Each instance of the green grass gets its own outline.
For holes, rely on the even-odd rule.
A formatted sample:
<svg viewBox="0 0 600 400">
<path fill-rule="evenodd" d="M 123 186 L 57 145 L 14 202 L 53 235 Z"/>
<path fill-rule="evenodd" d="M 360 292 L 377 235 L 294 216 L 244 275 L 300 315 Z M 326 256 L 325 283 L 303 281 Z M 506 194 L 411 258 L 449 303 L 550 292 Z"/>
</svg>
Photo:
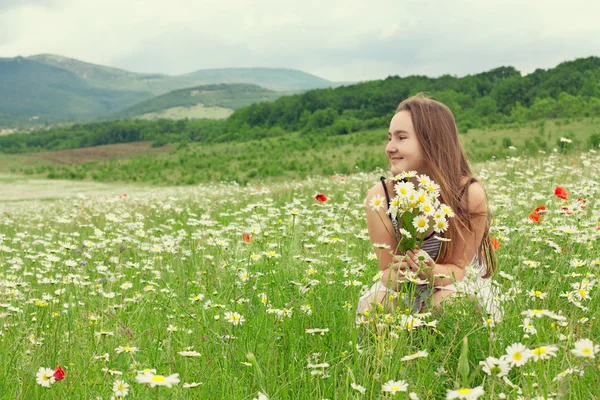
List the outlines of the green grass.
<svg viewBox="0 0 600 400">
<path fill-rule="evenodd" d="M 387 133 L 385 128 L 337 136 L 304 136 L 298 133 L 287 134 L 283 136 L 250 141 L 215 144 L 190 143 L 161 154 L 141 155 L 133 157 L 102 161 L 87 162 L 71 165 L 58 165 L 50 162 L 31 164 L 26 155 L 0 155 L 0 171 L 65 179 L 94 180 L 104 182 L 146 182 L 158 185 L 178 185 L 220 181 L 235 181 L 241 184 L 293 179 L 300 180 L 312 175 L 350 174 L 388 168 L 385 150 Z M 597 126 L 597 118 L 569 120 L 551 120 L 518 125 L 500 126 L 484 129 L 473 129 L 462 135 L 461 139 L 471 161 L 476 162 L 525 155 L 534 155 L 543 152 L 584 150 L 590 147 L 590 138 L 595 134 L 600 140 L 600 130 Z M 571 143 L 560 142 L 561 137 L 571 138 Z M 90 153 L 95 148 L 87 148 Z"/>
<path fill-rule="evenodd" d="M 494 281 L 503 294 L 504 317 L 490 328 L 469 300 L 459 298 L 423 320 L 436 323 L 435 328 L 403 329 L 398 321 L 404 310 L 396 310 L 379 329 L 355 326 L 355 307 L 362 290 L 371 285 L 378 268 L 365 228 L 364 201 L 367 190 L 378 181 L 379 172 L 309 179 L 302 183 L 268 181 L 268 187 L 210 184 L 181 188 L 154 188 L 150 192 L 121 194 L 123 186 L 111 185 L 86 194 L 44 204 L 28 205 L 0 214 L 0 281 L 2 316 L 0 392 L 4 398 L 110 398 L 117 377 L 131 386 L 127 399 L 170 398 L 253 399 L 261 391 L 271 399 L 342 398 L 382 399 L 381 386 L 389 380 L 404 380 L 420 399 L 444 399 L 449 388 L 483 386 L 487 398 L 498 398 L 502 392 L 512 399 L 521 391 L 523 397 L 594 398 L 600 379 L 597 373 L 598 359 L 579 358 L 570 352 L 576 340 L 587 338 L 600 345 L 597 278 L 600 267 L 598 235 L 600 182 L 598 153 L 571 154 L 567 158 L 556 154 L 476 164 L 475 171 L 484 180 L 495 219 L 492 234 L 502 244 L 496 252 L 503 275 L 495 275 Z M 489 356 L 500 357 L 515 341 L 532 348 L 556 345 L 556 356 L 514 368 L 507 374 L 515 389 L 501 379 L 486 375 L 478 364 Z M 135 381 L 142 368 L 152 368 L 162 375 L 179 374 L 181 382 L 172 388 L 148 387 Z M 562 326 L 549 317 L 532 318 L 537 334 L 524 333 L 522 311 L 544 308 L 562 316 Z M 35 383 L 38 368 L 59 366 L 65 369 L 67 378 L 46 388 Z M 591 282 L 581 309 L 561 295 L 586 279 Z M 555 185 L 563 185 L 570 194 L 571 217 L 559 212 L 564 204 L 553 195 Z M 527 221 L 527 215 L 540 204 L 551 210 L 538 225 Z M 460 373 L 458 368 L 463 338 L 468 337 L 467 373 Z M 246 320 L 238 326 L 227 322 L 226 312 L 238 312 Z M 400 358 L 421 350 L 429 356 L 406 362 Z M 568 375 L 558 382 L 552 380 L 569 367 L 584 373 Z M 137 347 L 137 353 L 117 353 L 117 347 Z M 328 202 L 319 204 L 314 198 L 315 193 L 327 194 Z M 183 357 L 179 352 L 189 350 L 200 352 L 200 357 Z M 307 328 L 329 329 L 322 334 L 306 334 Z M 352 382 L 366 388 L 364 396 L 350 387 Z M 527 294 L 536 290 L 546 294 L 541 300 Z M 186 390 L 182 383 L 201 382 L 200 386 Z M 587 208 L 578 207 L 577 196 L 587 199 Z M 241 240 L 244 231 L 253 235 L 250 244 Z M 322 363 L 328 366 L 310 369 L 310 365 Z"/>
</svg>

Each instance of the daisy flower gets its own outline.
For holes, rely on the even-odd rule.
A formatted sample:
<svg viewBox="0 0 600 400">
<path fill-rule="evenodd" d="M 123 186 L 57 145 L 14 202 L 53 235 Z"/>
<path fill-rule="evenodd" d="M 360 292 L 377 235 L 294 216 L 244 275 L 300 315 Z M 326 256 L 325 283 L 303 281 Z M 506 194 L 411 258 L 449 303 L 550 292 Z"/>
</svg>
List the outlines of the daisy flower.
<svg viewBox="0 0 600 400">
<path fill-rule="evenodd" d="M 180 381 L 178 373 L 170 375 L 166 377 L 162 375 L 157 375 L 151 372 L 145 372 L 136 376 L 136 381 L 139 383 L 145 383 L 150 385 L 150 387 L 161 386 L 166 386 L 170 389 L 173 385 L 177 385 Z"/>
<path fill-rule="evenodd" d="M 526 318 L 522 321 L 524 322 L 518 327 L 522 327 L 524 332 L 528 334 L 532 334 L 533 335 L 537 334 L 537 330 L 533 325 L 530 318 Z"/>
<path fill-rule="evenodd" d="M 397 381 L 389 380 L 389 381 L 385 383 L 382 387 L 382 391 L 385 392 L 393 393 L 402 392 L 406 392 L 408 387 L 408 385 L 405 381 L 401 380 Z"/>
<path fill-rule="evenodd" d="M 236 312 L 226 312 L 225 315 L 226 320 L 230 323 L 234 325 L 240 325 L 244 323 L 245 322 L 245 318 L 243 316 Z"/>
<path fill-rule="evenodd" d="M 433 182 L 430 182 L 429 184 L 424 187 L 428 194 L 431 196 L 437 197 L 440 193 L 440 186 L 437 184 Z"/>
<path fill-rule="evenodd" d="M 542 292 L 538 290 L 533 290 L 533 289 L 528 292 L 528 294 L 529 296 L 535 298 L 544 299 L 547 297 L 547 293 Z"/>
<path fill-rule="evenodd" d="M 129 384 L 121 380 L 115 380 L 113 387 L 113 391 L 114 395 L 118 398 L 121 398 L 126 397 L 129 391 Z"/>
<path fill-rule="evenodd" d="M 36 380 L 39 385 L 46 387 L 48 387 L 55 382 L 54 374 L 54 370 L 49 368 L 40 367 L 36 375 Z"/>
<path fill-rule="evenodd" d="M 363 394 L 366 392 L 366 388 L 362 386 L 355 383 L 351 383 L 351 388 Z"/>
<path fill-rule="evenodd" d="M 556 351 L 559 349 L 555 346 L 542 346 L 535 348 L 532 350 L 532 354 L 534 361 L 543 360 L 551 358 L 556 356 Z"/>
<path fill-rule="evenodd" d="M 382 208 L 385 201 L 385 197 L 381 195 L 377 194 L 372 197 L 371 198 L 369 204 L 372 209 L 376 211 L 380 210 Z"/>
<path fill-rule="evenodd" d="M 397 195 L 402 198 L 406 197 L 415 192 L 414 186 L 412 183 L 408 182 L 401 182 L 396 185 L 394 189 Z"/>
<path fill-rule="evenodd" d="M 186 389 L 193 388 L 197 387 L 203 384 L 203 382 L 194 382 L 190 383 L 184 383 L 182 387 Z"/>
<path fill-rule="evenodd" d="M 410 232 L 405 229 L 401 228 L 399 228 L 399 233 L 400 231 L 401 236 L 407 239 L 413 238 Z"/>
<path fill-rule="evenodd" d="M 575 367 L 576 368 L 568 368 L 565 370 L 556 375 L 552 380 L 552 382 L 555 382 L 560 380 L 569 375 L 573 374 L 577 374 L 581 376 L 583 376 L 584 372 L 580 369 Z"/>
<path fill-rule="evenodd" d="M 415 353 L 402 357 L 401 360 L 402 361 L 415 360 L 413 359 L 426 357 L 428 356 L 428 352 L 424 351 L 417 351 L 419 352 Z"/>
<path fill-rule="evenodd" d="M 444 218 L 434 219 L 434 224 L 433 226 L 434 232 L 438 233 L 442 233 L 446 231 L 448 228 L 448 223 Z"/>
<path fill-rule="evenodd" d="M 421 204 L 420 205 L 420 210 L 427 216 L 432 216 L 436 211 L 432 203 L 428 201 L 425 202 Z"/>
<path fill-rule="evenodd" d="M 595 358 L 595 354 L 600 352 L 600 345 L 594 345 L 590 339 L 581 339 L 574 343 L 575 348 L 571 350 L 571 353 L 578 357 Z"/>
<path fill-rule="evenodd" d="M 422 233 L 426 232 L 429 228 L 429 223 L 426 217 L 419 215 L 413 221 L 413 225 L 417 232 Z"/>
<path fill-rule="evenodd" d="M 513 366 L 521 366 L 525 364 L 533 355 L 531 351 L 524 345 L 520 343 L 514 343 L 507 347 L 506 351 L 507 355 L 506 356 L 509 363 Z"/>
<path fill-rule="evenodd" d="M 478 386 L 474 388 L 461 388 L 457 390 L 447 390 L 446 400 L 459 399 L 473 400 L 477 399 L 484 394 L 483 386 Z"/>
<path fill-rule="evenodd" d="M 449 206 L 445 204 L 440 204 L 439 209 L 442 213 L 450 218 L 454 217 L 455 214 L 454 213 L 450 206 Z"/>
<path fill-rule="evenodd" d="M 185 357 L 197 357 L 202 355 L 198 352 L 194 351 L 179 351 L 178 354 Z"/>
<path fill-rule="evenodd" d="M 115 350 L 117 353 L 118 354 L 125 352 L 130 353 L 134 353 L 138 351 L 139 349 L 136 347 L 124 346 L 120 346 L 115 349 Z"/>
<path fill-rule="evenodd" d="M 500 359 L 492 357 L 488 357 L 485 361 L 482 361 L 478 364 L 482 365 L 482 368 L 485 373 L 491 376 L 503 377 L 507 375 L 511 368 L 509 362 L 508 358 L 501 357 Z"/>
</svg>

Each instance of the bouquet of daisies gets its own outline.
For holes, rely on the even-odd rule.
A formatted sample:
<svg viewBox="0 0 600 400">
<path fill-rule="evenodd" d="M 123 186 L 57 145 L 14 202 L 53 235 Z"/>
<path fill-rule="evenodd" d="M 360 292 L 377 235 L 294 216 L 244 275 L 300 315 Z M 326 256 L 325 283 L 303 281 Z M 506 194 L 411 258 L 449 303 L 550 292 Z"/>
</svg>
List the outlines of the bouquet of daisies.
<svg viewBox="0 0 600 400">
<path fill-rule="evenodd" d="M 440 201 L 440 187 L 426 175 L 418 175 L 413 170 L 398 175 L 393 178 L 395 182 L 395 196 L 390 201 L 387 212 L 391 219 L 397 234 L 398 246 L 394 254 L 400 253 L 405 254 L 408 250 L 419 249 L 430 230 L 438 234 L 447 231 L 449 224 L 448 219 L 454 216 L 452 209 Z M 420 279 L 414 274 L 409 271 L 404 278 L 409 282 L 416 284 L 423 284 L 428 282 Z M 417 258 L 421 268 L 425 268 L 425 263 L 429 255 L 422 250 L 417 253 Z M 383 199 L 375 197 L 371 202 L 371 207 L 377 211 L 381 208 Z M 412 183 L 415 177 L 417 183 Z"/>
<path fill-rule="evenodd" d="M 436 233 L 443 233 L 449 228 L 448 219 L 454 216 L 452 209 L 448 206 L 440 202 L 440 187 L 426 175 L 418 175 L 413 171 L 400 174 L 393 178 L 395 182 L 395 196 L 391 200 L 387 211 L 400 235 L 398 239 L 398 250 L 402 252 L 420 247 L 428 232 L 432 229 Z M 409 179 L 417 177 L 417 186 Z"/>
</svg>

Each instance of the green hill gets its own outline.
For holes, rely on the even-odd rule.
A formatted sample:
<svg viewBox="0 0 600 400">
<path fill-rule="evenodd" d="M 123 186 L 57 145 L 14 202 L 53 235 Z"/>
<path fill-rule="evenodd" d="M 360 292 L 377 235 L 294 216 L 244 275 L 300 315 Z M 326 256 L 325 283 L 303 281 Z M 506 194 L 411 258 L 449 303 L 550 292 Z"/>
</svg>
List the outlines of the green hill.
<svg viewBox="0 0 600 400">
<path fill-rule="evenodd" d="M 98 87 L 82 79 L 71 71 L 22 57 L 0 59 L 0 126 L 8 126 L 18 124 L 43 124 L 90 119 L 109 114 L 149 97 L 150 93 L 128 90 L 118 90 Z"/>
<path fill-rule="evenodd" d="M 233 68 L 201 70 L 189 74 L 174 76 L 159 74 L 144 74 L 93 64 L 70 58 L 54 55 L 43 54 L 29 57 L 0 58 L 0 127 L 8 127 L 53 124 L 61 122 L 86 121 L 107 117 L 143 101 L 174 90 L 203 85 L 226 83 L 240 83 L 253 84 L 286 92 L 295 92 L 335 85 L 331 82 L 303 72 L 289 69 L 255 68 Z"/>
<path fill-rule="evenodd" d="M 139 103 L 115 115 L 115 117 L 122 118 L 129 118 L 138 117 L 150 113 L 156 113 L 176 107 L 192 107 L 200 104 L 206 108 L 216 107 L 233 110 L 255 103 L 275 100 L 286 93 L 272 91 L 256 85 L 250 84 L 216 84 L 214 85 L 206 85 L 177 90 L 167 93 Z"/>
</svg>

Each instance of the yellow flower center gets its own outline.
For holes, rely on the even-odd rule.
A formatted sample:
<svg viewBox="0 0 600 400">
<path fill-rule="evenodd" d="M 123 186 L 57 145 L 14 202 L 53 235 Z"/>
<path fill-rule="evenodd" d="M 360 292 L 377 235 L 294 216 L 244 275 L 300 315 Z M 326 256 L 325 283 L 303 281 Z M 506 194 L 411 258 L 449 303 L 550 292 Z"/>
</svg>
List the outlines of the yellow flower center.
<svg viewBox="0 0 600 400">
<path fill-rule="evenodd" d="M 42 377 L 43 380 L 49 380 L 50 378 L 51 377 L 45 374 L 43 374 Z"/>
<path fill-rule="evenodd" d="M 585 290 L 583 289 L 579 289 L 578 292 L 581 297 L 586 297 L 587 294 Z"/>
<path fill-rule="evenodd" d="M 540 347 L 533 350 L 533 352 L 534 354 L 539 355 L 545 354 L 547 352 L 546 348 L 542 347 Z"/>
<path fill-rule="evenodd" d="M 591 355 L 591 349 L 589 348 L 583 348 L 581 351 L 581 353 L 587 355 Z"/>
<path fill-rule="evenodd" d="M 151 379 L 151 381 L 158 382 L 163 382 L 165 381 L 165 377 L 160 375 L 154 375 Z"/>
<path fill-rule="evenodd" d="M 471 389 L 467 388 L 462 388 L 458 390 L 458 393 L 462 395 L 466 394 L 470 394 L 471 393 Z"/>
<path fill-rule="evenodd" d="M 540 291 L 536 291 L 533 293 L 537 296 L 541 296 L 542 294 L 542 292 Z"/>
<path fill-rule="evenodd" d="M 401 388 L 397 385 L 395 385 L 391 387 L 390 390 L 393 391 L 399 391 L 400 389 Z"/>
<path fill-rule="evenodd" d="M 126 388 L 121 384 L 120 383 L 117 387 L 118 392 L 119 391 L 122 391 Z"/>
<path fill-rule="evenodd" d="M 516 352 L 518 353 L 514 353 L 512 356 L 513 359 L 518 361 L 518 360 L 522 359 L 522 353 L 520 352 Z"/>
<path fill-rule="evenodd" d="M 125 346 L 127 347 L 123 347 L 123 351 L 128 352 L 130 352 L 132 350 L 131 347 Z"/>
<path fill-rule="evenodd" d="M 426 226 L 426 221 L 424 220 L 420 220 L 418 221 L 418 225 L 421 229 L 422 228 Z"/>
</svg>

